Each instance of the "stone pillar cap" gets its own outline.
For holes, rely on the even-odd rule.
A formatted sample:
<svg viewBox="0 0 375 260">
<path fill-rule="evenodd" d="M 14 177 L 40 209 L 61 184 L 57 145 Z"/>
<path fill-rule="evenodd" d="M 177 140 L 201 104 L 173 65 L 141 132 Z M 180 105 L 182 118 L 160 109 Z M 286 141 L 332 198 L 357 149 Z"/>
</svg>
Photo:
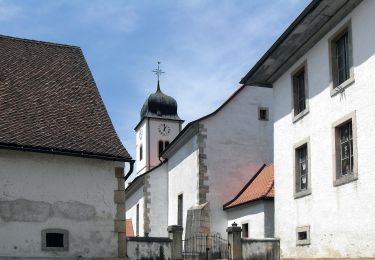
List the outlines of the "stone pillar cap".
<svg viewBox="0 0 375 260">
<path fill-rule="evenodd" d="M 179 231 L 183 231 L 183 227 L 179 225 L 172 225 L 168 226 L 167 230 L 168 232 Z"/>
<path fill-rule="evenodd" d="M 230 233 L 237 232 L 241 232 L 242 230 L 242 228 L 237 226 L 237 223 L 233 222 L 232 225 L 233 226 L 228 227 L 226 230 L 226 232 Z"/>
</svg>

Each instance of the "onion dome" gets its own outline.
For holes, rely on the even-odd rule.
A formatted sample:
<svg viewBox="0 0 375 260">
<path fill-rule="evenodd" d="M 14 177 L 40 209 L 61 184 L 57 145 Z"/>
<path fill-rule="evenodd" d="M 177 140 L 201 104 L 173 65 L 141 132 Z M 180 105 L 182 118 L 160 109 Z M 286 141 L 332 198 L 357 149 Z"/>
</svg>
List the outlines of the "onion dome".
<svg viewBox="0 0 375 260">
<path fill-rule="evenodd" d="M 177 113 L 177 104 L 176 100 L 172 97 L 165 94 L 161 91 L 159 81 L 158 82 L 157 87 L 157 91 L 149 96 L 145 102 L 141 110 L 140 117 L 141 115 L 141 121 L 145 117 L 164 118 L 176 120 L 181 120 Z"/>
</svg>

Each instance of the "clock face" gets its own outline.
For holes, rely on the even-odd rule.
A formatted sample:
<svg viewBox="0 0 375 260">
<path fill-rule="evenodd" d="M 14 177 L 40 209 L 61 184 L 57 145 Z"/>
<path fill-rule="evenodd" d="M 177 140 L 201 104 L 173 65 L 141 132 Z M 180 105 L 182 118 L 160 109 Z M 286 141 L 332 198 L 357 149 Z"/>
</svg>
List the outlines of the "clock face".
<svg viewBox="0 0 375 260">
<path fill-rule="evenodd" d="M 170 133 L 171 129 L 170 128 L 167 124 L 163 123 L 159 125 L 158 130 L 161 135 L 166 136 Z"/>
</svg>

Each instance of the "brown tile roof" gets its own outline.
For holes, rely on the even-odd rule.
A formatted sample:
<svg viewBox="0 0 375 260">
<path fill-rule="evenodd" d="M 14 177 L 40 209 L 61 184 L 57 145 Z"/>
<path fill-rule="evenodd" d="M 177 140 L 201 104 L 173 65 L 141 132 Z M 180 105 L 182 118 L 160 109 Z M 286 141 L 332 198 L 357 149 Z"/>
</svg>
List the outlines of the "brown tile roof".
<svg viewBox="0 0 375 260">
<path fill-rule="evenodd" d="M 265 165 L 261 167 L 261 168 L 245 186 L 237 195 L 234 199 L 223 205 L 223 209 L 227 209 L 257 200 L 262 199 L 274 199 L 274 169 L 273 164 L 269 165 Z"/>
<path fill-rule="evenodd" d="M 132 221 L 131 219 L 126 219 L 126 228 L 125 226 L 126 230 L 126 236 L 129 237 L 134 237 L 134 232 L 133 228 Z"/>
<path fill-rule="evenodd" d="M 130 156 L 118 138 L 82 52 L 79 47 L 0 36 L 0 147 L 7 148 L 40 151 L 116 160 L 130 160 Z"/>
</svg>

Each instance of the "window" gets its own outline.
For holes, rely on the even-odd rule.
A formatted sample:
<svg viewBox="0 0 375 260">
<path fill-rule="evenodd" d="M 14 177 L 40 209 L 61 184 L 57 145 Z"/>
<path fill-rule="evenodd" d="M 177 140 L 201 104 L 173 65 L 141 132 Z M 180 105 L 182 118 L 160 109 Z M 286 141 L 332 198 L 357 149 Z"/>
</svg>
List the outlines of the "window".
<svg viewBox="0 0 375 260">
<path fill-rule="evenodd" d="M 164 149 L 169 145 L 169 141 L 165 141 L 165 144 Z"/>
<path fill-rule="evenodd" d="M 309 149 L 309 138 L 300 142 L 294 147 L 295 151 L 295 194 L 294 192 L 295 199 L 306 195 L 311 194 L 310 175 Z"/>
<path fill-rule="evenodd" d="M 357 179 L 357 164 L 356 145 L 355 122 L 355 114 L 353 113 L 348 116 L 337 122 L 334 126 L 334 137 L 335 143 L 334 148 L 335 160 L 334 185 L 338 185 L 346 183 Z"/>
<path fill-rule="evenodd" d="M 330 39 L 330 46 L 331 68 L 331 75 L 333 84 L 333 88 L 331 90 L 331 94 L 334 94 L 343 89 L 353 82 L 352 55 L 351 27 L 349 22 L 349 24 L 347 24 L 340 30 Z"/>
<path fill-rule="evenodd" d="M 262 107 L 258 108 L 258 119 L 263 121 L 267 121 L 269 119 L 268 112 L 268 108 L 267 108 Z"/>
<path fill-rule="evenodd" d="M 136 209 L 136 235 L 138 238 L 139 234 L 139 204 L 137 204 Z"/>
<path fill-rule="evenodd" d="M 310 243 L 310 226 L 300 226 L 302 227 L 297 227 L 296 242 L 297 245 L 309 245 Z"/>
<path fill-rule="evenodd" d="M 300 114 L 306 110 L 306 79 L 305 66 L 304 66 L 298 70 L 292 77 L 293 81 L 293 102 L 294 116 L 296 116 Z"/>
<path fill-rule="evenodd" d="M 42 230 L 42 251 L 68 251 L 68 232 L 67 230 L 59 229 L 44 229 L 46 230 Z"/>
<path fill-rule="evenodd" d="M 143 149 L 142 145 L 140 145 L 139 152 L 139 160 L 142 161 L 143 157 Z"/>
<path fill-rule="evenodd" d="M 164 147 L 164 142 L 160 140 L 158 143 L 158 147 L 159 155 L 161 155 L 162 151 L 163 153 Z"/>
<path fill-rule="evenodd" d="M 242 225 L 242 237 L 244 238 L 248 238 L 249 236 L 249 224 L 247 223 L 243 224 Z"/>
<path fill-rule="evenodd" d="M 336 60 L 335 60 L 337 68 L 336 74 L 337 82 L 338 85 L 342 83 L 347 80 L 350 76 L 349 65 L 349 60 L 348 39 L 348 32 L 346 32 L 335 42 L 336 48 Z"/>
<path fill-rule="evenodd" d="M 178 204 L 177 215 L 178 213 L 177 220 L 177 224 L 181 226 L 183 225 L 183 194 L 179 194 L 181 195 L 178 195 Z"/>
</svg>

